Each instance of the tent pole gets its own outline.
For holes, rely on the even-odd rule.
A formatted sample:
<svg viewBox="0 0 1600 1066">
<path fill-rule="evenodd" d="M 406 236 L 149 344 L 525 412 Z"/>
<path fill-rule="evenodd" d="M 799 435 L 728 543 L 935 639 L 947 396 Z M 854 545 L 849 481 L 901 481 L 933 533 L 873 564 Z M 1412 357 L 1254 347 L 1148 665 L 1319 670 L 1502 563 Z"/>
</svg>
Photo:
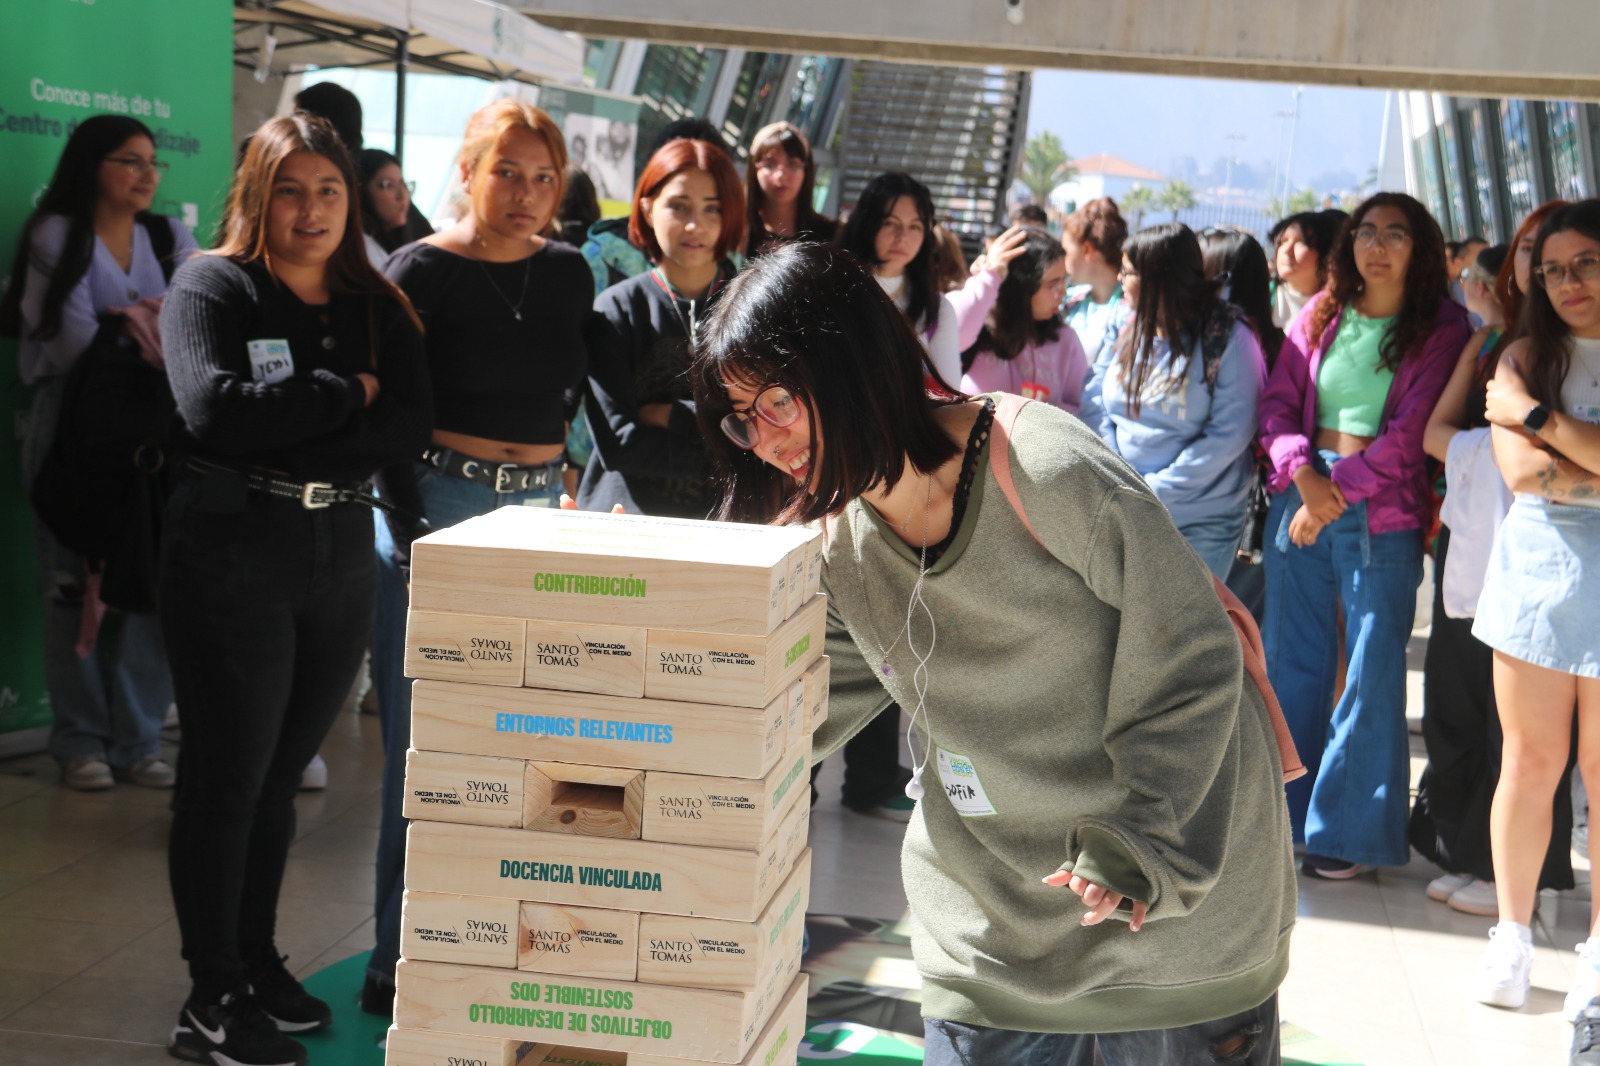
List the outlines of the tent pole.
<svg viewBox="0 0 1600 1066">
<path fill-rule="evenodd" d="M 403 169 L 404 159 L 404 151 L 406 104 L 406 80 L 409 64 L 409 30 L 402 29 L 396 31 L 398 37 L 395 62 L 396 84 L 394 154 Z"/>
</svg>

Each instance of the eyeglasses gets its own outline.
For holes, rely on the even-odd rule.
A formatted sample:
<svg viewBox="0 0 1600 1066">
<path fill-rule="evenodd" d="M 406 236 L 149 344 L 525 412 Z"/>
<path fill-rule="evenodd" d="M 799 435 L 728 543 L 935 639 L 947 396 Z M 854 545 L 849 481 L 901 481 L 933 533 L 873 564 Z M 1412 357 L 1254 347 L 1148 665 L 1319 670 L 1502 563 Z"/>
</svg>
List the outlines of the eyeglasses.
<svg viewBox="0 0 1600 1066">
<path fill-rule="evenodd" d="M 743 450 L 753 450 L 758 441 L 758 430 L 753 415 L 775 428 L 786 428 L 794 424 L 800 416 L 800 406 L 786 389 L 780 386 L 768 386 L 757 394 L 747 410 L 730 412 L 721 419 L 720 428 L 735 446 Z"/>
<path fill-rule="evenodd" d="M 1398 227 L 1391 227 L 1381 231 L 1376 226 L 1364 225 L 1357 228 L 1353 234 L 1355 243 L 1361 246 L 1370 248 L 1381 240 L 1388 249 L 1397 251 L 1403 248 L 1412 239 L 1409 230 Z"/>
<path fill-rule="evenodd" d="M 1600 256 L 1593 253 L 1586 253 L 1575 257 L 1566 265 L 1554 262 L 1543 263 L 1533 271 L 1534 275 L 1546 290 L 1557 288 L 1566 283 L 1569 277 L 1576 282 L 1584 282 L 1591 281 L 1600 276 Z"/>
<path fill-rule="evenodd" d="M 105 157 L 104 161 L 120 164 L 133 170 L 142 177 L 145 173 L 153 171 L 159 176 L 163 176 L 169 171 L 169 164 L 163 161 L 148 161 L 135 156 L 128 157 Z"/>
<path fill-rule="evenodd" d="M 408 194 L 415 194 L 416 184 L 415 180 L 399 181 L 392 179 L 378 179 L 373 184 L 375 189 L 381 192 L 388 193 L 393 191 L 398 187 L 403 187 Z"/>
<path fill-rule="evenodd" d="M 1119 281 L 1125 281 L 1131 278 L 1136 279 L 1139 277 L 1138 271 L 1128 267 L 1124 267 L 1117 272 L 1117 278 Z"/>
<path fill-rule="evenodd" d="M 767 157 L 757 161 L 756 166 L 757 170 L 766 173 L 773 173 L 779 171 L 786 171 L 792 174 L 803 173 L 806 168 L 805 161 L 791 158 L 786 157 Z"/>
</svg>

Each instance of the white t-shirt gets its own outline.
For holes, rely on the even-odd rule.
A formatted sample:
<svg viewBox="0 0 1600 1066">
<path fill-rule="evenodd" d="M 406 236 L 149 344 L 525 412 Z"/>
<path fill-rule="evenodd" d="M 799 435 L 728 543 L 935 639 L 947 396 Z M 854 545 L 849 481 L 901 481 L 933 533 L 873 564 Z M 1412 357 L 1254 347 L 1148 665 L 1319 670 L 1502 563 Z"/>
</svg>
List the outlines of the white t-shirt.
<svg viewBox="0 0 1600 1066">
<path fill-rule="evenodd" d="M 952 388 L 959 388 L 962 376 L 958 338 L 959 327 L 954 308 L 946 296 L 940 295 L 938 322 L 931 338 L 928 334 L 924 323 L 912 323 L 913 328 L 922 342 L 930 361 L 944 382 Z M 903 313 L 907 312 L 909 299 L 906 293 L 905 275 L 894 277 L 875 276 L 881 287 Z"/>
</svg>

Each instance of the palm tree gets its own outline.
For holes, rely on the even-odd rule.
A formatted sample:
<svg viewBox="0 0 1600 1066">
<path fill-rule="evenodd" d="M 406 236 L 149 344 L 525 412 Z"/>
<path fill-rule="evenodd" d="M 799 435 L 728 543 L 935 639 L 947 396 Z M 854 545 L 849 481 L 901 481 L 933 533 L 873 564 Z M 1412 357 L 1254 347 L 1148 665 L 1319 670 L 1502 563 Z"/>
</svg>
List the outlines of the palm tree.
<svg viewBox="0 0 1600 1066">
<path fill-rule="evenodd" d="M 1164 187 L 1157 198 L 1157 203 L 1161 208 L 1172 211 L 1173 221 L 1177 221 L 1179 212 L 1196 207 L 1197 200 L 1192 187 L 1186 182 L 1179 180 L 1173 180 Z"/>
<path fill-rule="evenodd" d="M 1077 177 L 1077 172 L 1059 139 L 1053 132 L 1045 131 L 1028 140 L 1024 150 L 1019 179 L 1029 191 L 1034 203 L 1044 207 L 1051 191 L 1058 185 Z"/>
<path fill-rule="evenodd" d="M 1155 206 L 1155 196 L 1150 188 L 1136 184 L 1122 198 L 1120 209 L 1126 215 L 1131 215 L 1133 221 L 1132 228 L 1136 231 L 1142 228 L 1144 215 Z"/>
</svg>

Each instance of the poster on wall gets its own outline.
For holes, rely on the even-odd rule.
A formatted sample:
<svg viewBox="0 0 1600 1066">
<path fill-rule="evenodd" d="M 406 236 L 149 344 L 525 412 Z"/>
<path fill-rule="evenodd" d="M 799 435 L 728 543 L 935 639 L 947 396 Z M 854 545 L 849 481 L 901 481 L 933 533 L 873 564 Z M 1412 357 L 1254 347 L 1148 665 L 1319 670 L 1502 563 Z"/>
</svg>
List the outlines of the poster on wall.
<svg viewBox="0 0 1600 1066">
<path fill-rule="evenodd" d="M 630 210 L 635 178 L 634 163 L 640 105 L 637 98 L 551 86 L 540 86 L 537 103 L 560 126 L 567 141 L 570 162 L 593 180 L 604 217 L 624 216 Z"/>
<path fill-rule="evenodd" d="M 158 160 L 169 164 L 152 209 L 183 220 L 205 246 L 215 225 L 231 169 L 232 6 L 209 0 L 33 0 L 7 5 L 0 40 L 0 256 L 0 271 L 9 273 L 20 230 L 50 178 L 67 138 L 83 119 L 103 112 L 137 118 L 151 128 Z M 32 396 L 18 376 L 16 341 L 0 337 L 0 519 L 0 604 L 4 604 L 0 644 L 0 755 L 37 747 L 51 714 L 42 671 L 41 610 L 30 513 L 20 485 L 19 442 Z"/>
</svg>

